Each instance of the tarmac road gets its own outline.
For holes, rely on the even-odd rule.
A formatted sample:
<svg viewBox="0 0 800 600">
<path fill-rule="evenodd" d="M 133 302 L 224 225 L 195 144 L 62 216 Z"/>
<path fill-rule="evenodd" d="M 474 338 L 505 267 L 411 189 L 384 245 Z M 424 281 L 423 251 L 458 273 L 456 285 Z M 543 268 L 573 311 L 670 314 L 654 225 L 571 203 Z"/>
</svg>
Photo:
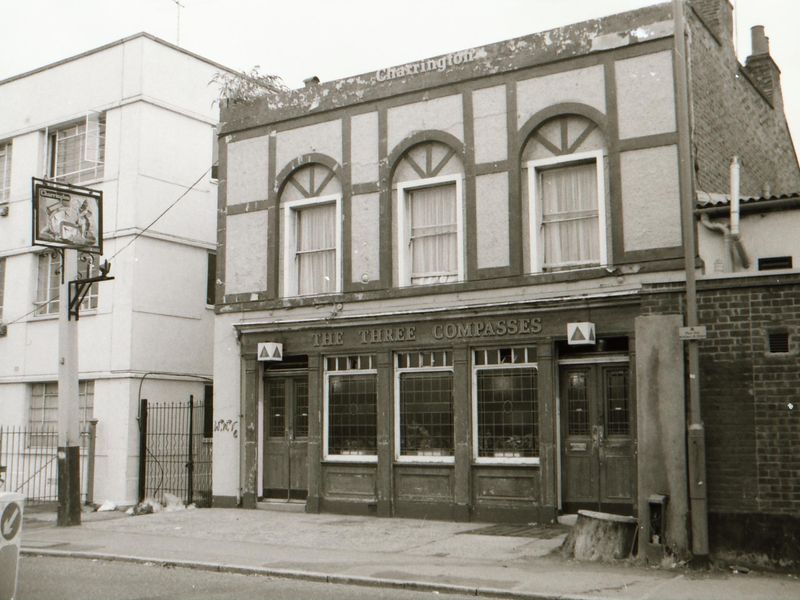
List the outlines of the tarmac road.
<svg viewBox="0 0 800 600">
<path fill-rule="evenodd" d="M 22 556 L 20 566 L 20 577 L 17 598 L 21 600 L 212 600 L 221 600 L 246 598 L 252 600 L 428 600 L 441 596 L 436 593 L 312 582 L 299 580 L 211 572 L 181 568 L 167 568 L 154 564 L 140 564 L 86 559 Z M 448 600 L 474 600 L 475 596 L 449 595 L 440 595 Z"/>
</svg>

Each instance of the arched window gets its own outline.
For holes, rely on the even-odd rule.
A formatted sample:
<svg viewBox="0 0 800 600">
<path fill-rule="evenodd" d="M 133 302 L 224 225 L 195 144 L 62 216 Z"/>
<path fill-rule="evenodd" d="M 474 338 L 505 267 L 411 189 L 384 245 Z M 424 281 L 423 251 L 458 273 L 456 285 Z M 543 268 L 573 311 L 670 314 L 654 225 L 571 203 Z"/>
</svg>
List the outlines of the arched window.
<svg viewBox="0 0 800 600">
<path fill-rule="evenodd" d="M 325 165 L 314 163 L 302 167 L 292 173 L 285 182 L 280 197 L 280 208 L 282 213 L 283 245 L 283 296 L 301 296 L 341 292 L 342 268 L 341 185 L 334 172 Z"/>
<path fill-rule="evenodd" d="M 394 188 L 396 195 L 396 252 L 398 271 L 397 276 L 398 284 L 404 286 L 454 282 L 464 280 L 464 234 L 463 167 L 454 150 L 445 144 L 437 142 L 426 142 L 414 146 L 405 153 L 397 164 L 394 174 Z"/>
<path fill-rule="evenodd" d="M 529 239 L 530 247 L 530 271 L 537 272 L 580 268 L 607 264 L 605 171 L 604 160 L 605 139 L 594 122 L 582 116 L 569 114 L 556 117 L 545 122 L 532 132 L 523 151 L 523 168 L 527 170 Z"/>
</svg>

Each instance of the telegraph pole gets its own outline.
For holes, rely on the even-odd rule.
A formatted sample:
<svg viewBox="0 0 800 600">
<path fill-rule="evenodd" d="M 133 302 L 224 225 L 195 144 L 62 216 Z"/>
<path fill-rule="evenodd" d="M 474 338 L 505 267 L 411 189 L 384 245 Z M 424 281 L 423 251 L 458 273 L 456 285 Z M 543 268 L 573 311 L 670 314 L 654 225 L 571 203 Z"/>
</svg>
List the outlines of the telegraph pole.
<svg viewBox="0 0 800 600">
<path fill-rule="evenodd" d="M 680 165 L 679 171 L 686 294 L 685 324 L 688 328 L 698 326 L 698 314 L 695 269 L 696 254 L 692 150 L 691 146 L 687 64 L 686 27 L 684 12 L 684 0 L 673 0 L 676 89 Z M 696 559 L 702 561 L 707 559 L 709 551 L 707 511 L 707 495 L 705 441 L 705 432 L 702 416 L 700 396 L 699 349 L 697 339 L 688 339 L 687 347 L 689 379 L 688 434 L 688 467 L 692 552 Z"/>
<path fill-rule="evenodd" d="M 71 248 L 64 248 L 60 251 L 62 257 L 59 305 L 58 422 L 58 499 L 57 526 L 79 525 L 81 521 L 80 490 L 80 436 L 78 346 L 78 320 L 70 320 L 70 281 L 77 279 L 78 267 L 78 250 Z"/>
</svg>

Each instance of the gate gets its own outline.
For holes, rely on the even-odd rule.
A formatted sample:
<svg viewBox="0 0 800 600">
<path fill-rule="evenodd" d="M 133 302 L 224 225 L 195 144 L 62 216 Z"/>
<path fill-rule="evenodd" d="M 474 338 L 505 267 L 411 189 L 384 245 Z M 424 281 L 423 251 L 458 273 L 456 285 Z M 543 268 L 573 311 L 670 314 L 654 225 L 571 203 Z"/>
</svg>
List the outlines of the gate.
<svg viewBox="0 0 800 600">
<path fill-rule="evenodd" d="M 190 395 L 188 402 L 151 403 L 146 399 L 141 400 L 139 424 L 140 432 L 139 483 L 139 502 L 150 497 L 162 503 L 165 493 L 171 493 L 188 505 L 192 503 L 205 507 L 210 506 L 212 473 L 211 464 L 212 441 L 209 432 L 204 431 L 205 404 L 197 401 Z"/>
</svg>

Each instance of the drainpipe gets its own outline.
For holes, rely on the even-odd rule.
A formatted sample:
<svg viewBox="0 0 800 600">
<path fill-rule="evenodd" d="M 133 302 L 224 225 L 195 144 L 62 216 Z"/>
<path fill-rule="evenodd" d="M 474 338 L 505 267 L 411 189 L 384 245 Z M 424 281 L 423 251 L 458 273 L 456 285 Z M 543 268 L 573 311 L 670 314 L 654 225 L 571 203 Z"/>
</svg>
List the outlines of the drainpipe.
<svg viewBox="0 0 800 600">
<path fill-rule="evenodd" d="M 686 25 L 684 15 L 684 0 L 673 0 L 675 69 L 679 156 L 679 175 L 686 295 L 685 325 L 690 327 L 698 325 L 695 264 L 696 252 L 692 158 L 692 151 L 690 135 L 689 98 L 687 67 Z M 701 416 L 698 341 L 687 340 L 689 383 L 688 440 L 688 466 L 692 552 L 695 557 L 701 560 L 708 559 L 708 533 L 705 464 L 705 431 Z"/>
<path fill-rule="evenodd" d="M 749 267 L 750 261 L 741 241 L 739 228 L 740 214 L 740 164 L 737 156 L 733 156 L 730 168 L 730 192 L 731 196 L 730 205 L 730 233 L 731 245 L 729 249 L 731 256 L 732 270 L 735 270 L 735 260 L 733 254 L 734 248 L 744 269 Z"/>
</svg>

